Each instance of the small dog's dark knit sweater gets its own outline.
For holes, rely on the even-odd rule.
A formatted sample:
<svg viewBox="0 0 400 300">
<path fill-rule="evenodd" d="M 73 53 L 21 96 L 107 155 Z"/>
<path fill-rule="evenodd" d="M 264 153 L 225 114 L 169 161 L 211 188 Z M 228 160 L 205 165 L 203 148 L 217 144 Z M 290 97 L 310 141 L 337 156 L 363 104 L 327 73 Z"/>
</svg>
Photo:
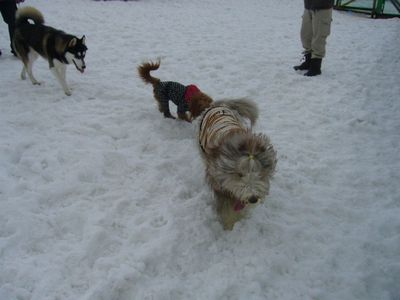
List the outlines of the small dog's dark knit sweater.
<svg viewBox="0 0 400 300">
<path fill-rule="evenodd" d="M 168 101 L 171 100 L 177 107 L 177 113 L 184 113 L 189 110 L 188 104 L 185 100 L 185 93 L 187 87 L 179 83 L 175 82 L 168 81 L 162 82 L 160 81 L 155 88 L 155 93 L 160 100 L 162 108 L 164 112 L 169 112 L 169 106 Z"/>
</svg>

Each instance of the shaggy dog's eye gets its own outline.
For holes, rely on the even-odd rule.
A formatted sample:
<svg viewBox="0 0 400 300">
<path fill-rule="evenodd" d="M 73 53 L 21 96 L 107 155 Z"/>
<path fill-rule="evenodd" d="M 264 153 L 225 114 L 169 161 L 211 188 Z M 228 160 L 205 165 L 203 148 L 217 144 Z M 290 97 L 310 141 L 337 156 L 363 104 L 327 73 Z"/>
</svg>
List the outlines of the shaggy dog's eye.
<svg viewBox="0 0 400 300">
<path fill-rule="evenodd" d="M 244 174 L 242 173 L 238 173 L 238 175 L 240 178 L 244 177 Z"/>
</svg>

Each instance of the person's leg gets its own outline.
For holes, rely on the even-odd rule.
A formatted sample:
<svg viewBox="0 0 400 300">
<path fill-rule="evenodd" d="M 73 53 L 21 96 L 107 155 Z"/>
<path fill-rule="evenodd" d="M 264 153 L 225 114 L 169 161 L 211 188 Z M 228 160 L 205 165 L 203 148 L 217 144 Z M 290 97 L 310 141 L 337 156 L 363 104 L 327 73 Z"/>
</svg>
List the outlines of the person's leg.
<svg viewBox="0 0 400 300">
<path fill-rule="evenodd" d="M 6 24 L 7 22 L 10 40 L 10 47 L 13 54 L 15 53 L 13 49 L 12 41 L 15 28 L 15 16 L 17 9 L 17 8 L 16 4 L 14 0 L 5 0 L 0 2 L 0 8 L 3 19 Z"/>
<path fill-rule="evenodd" d="M 313 29 L 312 50 L 312 54 L 310 62 L 310 66 L 309 71 L 304 74 L 306 76 L 315 76 L 321 74 L 321 66 L 322 60 L 325 56 L 326 52 L 326 40 L 330 33 L 330 28 L 332 20 L 332 9 L 326 9 L 322 10 L 318 10 L 313 12 Z"/>
<path fill-rule="evenodd" d="M 327 38 L 330 34 L 331 25 L 332 19 L 332 9 L 325 9 L 323 10 L 318 10 L 313 13 L 312 25 L 313 31 L 313 35 L 311 44 L 312 54 L 312 58 L 319 58 L 321 59 L 325 57 L 326 51 L 326 42 Z"/>
<path fill-rule="evenodd" d="M 313 15 L 311 10 L 309 10 L 305 9 L 303 14 L 300 34 L 302 45 L 304 49 L 304 53 L 310 53 L 312 49 L 313 30 L 313 19 L 312 21 Z"/>
<path fill-rule="evenodd" d="M 294 66 L 295 71 L 296 70 L 308 70 L 310 66 L 311 54 L 311 50 L 313 31 L 312 26 L 311 11 L 305 9 L 303 14 L 300 34 L 301 40 L 304 50 L 304 61 L 299 65 Z"/>
<path fill-rule="evenodd" d="M 4 9 L 3 6 L 4 8 L 4 6 L 2 1 L 0 1 L 0 12 L 5 23 L 5 19 L 4 12 L 3 13 Z M 2 54 L 1 49 L 0 51 L 0 57 Z"/>
</svg>

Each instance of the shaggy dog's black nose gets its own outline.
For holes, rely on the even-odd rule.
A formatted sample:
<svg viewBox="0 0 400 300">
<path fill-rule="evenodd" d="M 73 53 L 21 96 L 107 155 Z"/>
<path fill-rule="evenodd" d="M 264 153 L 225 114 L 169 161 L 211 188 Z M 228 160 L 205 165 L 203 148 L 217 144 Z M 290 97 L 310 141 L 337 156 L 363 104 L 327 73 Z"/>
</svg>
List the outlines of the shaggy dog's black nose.
<svg viewBox="0 0 400 300">
<path fill-rule="evenodd" d="M 248 201 L 250 202 L 248 203 L 254 204 L 258 202 L 258 198 L 255 196 L 251 196 Z"/>
</svg>

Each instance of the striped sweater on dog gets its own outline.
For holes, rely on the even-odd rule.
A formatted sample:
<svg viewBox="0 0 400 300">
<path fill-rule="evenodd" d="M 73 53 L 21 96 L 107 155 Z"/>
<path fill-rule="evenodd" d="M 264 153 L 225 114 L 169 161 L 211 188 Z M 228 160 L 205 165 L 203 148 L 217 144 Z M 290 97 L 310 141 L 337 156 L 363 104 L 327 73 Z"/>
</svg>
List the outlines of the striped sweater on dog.
<svg viewBox="0 0 400 300">
<path fill-rule="evenodd" d="M 207 153 L 212 149 L 218 147 L 220 141 L 226 134 L 232 132 L 233 130 L 240 131 L 247 129 L 243 126 L 238 117 L 234 112 L 225 106 L 216 106 L 209 109 L 204 113 L 203 118 L 200 124 L 199 133 L 199 140 L 200 146 L 203 151 Z"/>
</svg>

